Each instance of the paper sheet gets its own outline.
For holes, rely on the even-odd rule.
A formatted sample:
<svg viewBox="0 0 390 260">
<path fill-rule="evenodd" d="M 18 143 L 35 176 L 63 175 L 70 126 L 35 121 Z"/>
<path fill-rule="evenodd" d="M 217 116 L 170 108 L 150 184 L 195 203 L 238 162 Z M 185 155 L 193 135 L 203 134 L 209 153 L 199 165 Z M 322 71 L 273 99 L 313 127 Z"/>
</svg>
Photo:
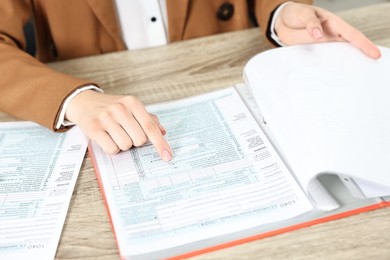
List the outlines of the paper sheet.
<svg viewBox="0 0 390 260">
<path fill-rule="evenodd" d="M 349 43 L 323 43 L 308 45 L 287 47 L 262 53 L 251 59 L 244 70 L 247 85 L 251 87 L 253 94 L 268 125 L 292 169 L 302 183 L 303 187 L 308 188 L 311 180 L 319 174 L 341 174 L 376 184 L 390 187 L 390 124 L 388 119 L 390 115 L 390 90 L 389 86 L 390 49 L 381 47 L 382 57 L 378 60 L 371 59 Z M 383 194 L 370 194 L 375 197 Z"/>
<path fill-rule="evenodd" d="M 290 218 L 311 210 L 312 206 L 297 183 L 286 168 L 235 90 L 231 88 L 226 90 L 185 100 L 148 107 L 149 111 L 158 115 L 161 122 L 167 130 L 167 140 L 174 150 L 174 160 L 168 163 L 161 160 L 153 146 L 148 145 L 112 156 L 104 155 L 97 145 L 92 146 L 110 211 L 122 256 L 142 254 L 154 250 L 159 250 L 218 236 L 276 221 Z"/>
<path fill-rule="evenodd" d="M 0 123 L 0 259 L 54 259 L 70 200 L 86 150 L 87 141 L 79 128 L 74 127 L 66 133 L 54 133 L 42 127 L 30 122 Z"/>
</svg>

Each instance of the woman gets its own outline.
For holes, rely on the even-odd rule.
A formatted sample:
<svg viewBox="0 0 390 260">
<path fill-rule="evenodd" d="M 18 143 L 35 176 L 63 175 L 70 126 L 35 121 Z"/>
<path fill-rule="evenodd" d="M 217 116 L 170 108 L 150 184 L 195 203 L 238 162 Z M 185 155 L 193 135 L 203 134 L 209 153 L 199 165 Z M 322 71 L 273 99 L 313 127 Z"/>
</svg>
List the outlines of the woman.
<svg viewBox="0 0 390 260">
<path fill-rule="evenodd" d="M 137 21 L 133 21 L 134 15 L 125 15 L 129 13 L 138 14 L 138 10 L 132 9 L 148 4 L 143 10 L 152 9 L 158 13 L 150 18 L 151 23 L 160 22 L 161 37 L 166 39 L 156 41 L 157 44 L 193 38 L 223 32 L 248 28 L 257 23 L 273 45 L 287 45 L 331 41 L 347 41 L 355 45 L 372 58 L 380 58 L 380 53 L 377 47 L 360 32 L 335 15 L 320 8 L 311 6 L 311 0 L 302 0 L 291 2 L 279 0 L 206 0 L 157 0 L 151 1 L 133 0 L 125 2 L 121 0 L 1 0 L 0 5 L 0 84 L 0 110 L 20 118 L 37 122 L 55 131 L 66 130 L 68 122 L 79 125 L 87 137 L 97 142 L 107 153 L 114 154 L 121 150 L 126 150 L 133 146 L 139 146 L 150 140 L 155 146 L 162 159 L 168 161 L 172 159 L 172 150 L 164 138 L 165 130 L 159 123 L 157 117 L 148 113 L 142 103 L 135 96 L 117 96 L 102 94 L 96 83 L 59 73 L 45 66 L 43 62 L 55 61 L 128 49 L 132 46 L 132 39 L 137 39 L 144 30 L 137 30 L 138 26 L 130 26 L 138 23 L 146 17 L 139 16 Z M 37 56 L 32 57 L 23 51 L 26 45 L 23 33 L 23 27 L 32 16 L 34 20 L 37 42 Z M 126 11 L 123 7 L 130 3 L 133 7 Z"/>
</svg>

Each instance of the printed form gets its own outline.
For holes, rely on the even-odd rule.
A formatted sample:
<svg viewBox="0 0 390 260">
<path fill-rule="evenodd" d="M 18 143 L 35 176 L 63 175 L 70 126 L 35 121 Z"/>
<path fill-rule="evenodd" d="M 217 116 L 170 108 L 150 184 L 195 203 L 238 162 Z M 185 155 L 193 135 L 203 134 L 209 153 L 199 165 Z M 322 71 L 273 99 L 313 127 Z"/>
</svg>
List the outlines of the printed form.
<svg viewBox="0 0 390 260">
<path fill-rule="evenodd" d="M 87 140 L 79 128 L 75 127 L 65 133 L 54 133 L 36 124 L 27 122 L 0 123 L 0 259 L 54 259 L 58 244 L 70 201 L 87 146 Z"/>
<path fill-rule="evenodd" d="M 122 255 L 150 252 L 150 242 L 155 250 L 163 249 L 222 235 L 299 215 L 314 208 L 269 142 L 262 130 L 234 88 L 224 90 L 192 98 L 150 106 L 147 111 L 157 114 L 161 123 L 167 130 L 166 138 L 174 152 L 174 159 L 168 163 L 161 160 L 154 147 L 150 144 L 111 156 L 105 155 L 96 144 L 91 143 L 100 178 Z"/>
</svg>

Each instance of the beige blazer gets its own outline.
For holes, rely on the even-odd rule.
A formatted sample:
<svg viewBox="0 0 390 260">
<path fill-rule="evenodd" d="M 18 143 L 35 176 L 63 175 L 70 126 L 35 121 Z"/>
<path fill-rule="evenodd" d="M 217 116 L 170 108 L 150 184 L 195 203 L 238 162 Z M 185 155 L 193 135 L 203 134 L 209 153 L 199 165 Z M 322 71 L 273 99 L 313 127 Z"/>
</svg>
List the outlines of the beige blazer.
<svg viewBox="0 0 390 260">
<path fill-rule="evenodd" d="M 65 98 L 77 88 L 92 83 L 87 80 L 75 78 L 53 70 L 44 65 L 44 62 L 62 60 L 122 50 L 126 48 L 120 34 L 114 7 L 112 0 L 0 0 L 0 110 L 22 119 L 35 121 L 53 130 L 60 109 Z M 270 15 L 277 6 L 286 1 L 281 0 L 167 0 L 167 5 L 169 32 L 170 41 L 177 41 L 219 33 L 252 27 L 248 14 L 249 9 L 253 11 L 263 31 L 267 28 Z M 26 45 L 23 32 L 23 26 L 32 17 L 34 18 L 37 50 L 36 58 L 30 56 L 23 51 Z M 312 0 L 298 0 L 301 2 L 310 4 Z"/>
</svg>

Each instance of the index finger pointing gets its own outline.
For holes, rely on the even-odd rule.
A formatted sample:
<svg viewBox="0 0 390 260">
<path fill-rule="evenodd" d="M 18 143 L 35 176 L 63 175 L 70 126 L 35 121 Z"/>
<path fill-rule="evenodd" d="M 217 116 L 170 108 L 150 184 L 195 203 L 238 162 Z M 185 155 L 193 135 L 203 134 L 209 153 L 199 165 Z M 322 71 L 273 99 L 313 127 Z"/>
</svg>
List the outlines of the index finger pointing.
<svg viewBox="0 0 390 260">
<path fill-rule="evenodd" d="M 148 137 L 151 143 L 156 147 L 157 151 L 160 155 L 160 156 L 164 161 L 168 161 L 172 160 L 172 151 L 169 145 L 166 141 L 159 127 L 156 123 L 150 116 L 148 113 L 149 117 L 150 118 L 146 119 L 143 117 L 139 119 L 137 119 L 140 125 L 141 126 Z"/>
<path fill-rule="evenodd" d="M 147 136 L 150 141 L 155 147 L 160 156 L 164 161 L 168 161 L 172 160 L 172 152 L 171 148 L 164 138 L 160 128 L 150 114 L 146 110 L 144 106 L 140 102 L 140 104 L 133 108 L 133 115 Z"/>
</svg>

